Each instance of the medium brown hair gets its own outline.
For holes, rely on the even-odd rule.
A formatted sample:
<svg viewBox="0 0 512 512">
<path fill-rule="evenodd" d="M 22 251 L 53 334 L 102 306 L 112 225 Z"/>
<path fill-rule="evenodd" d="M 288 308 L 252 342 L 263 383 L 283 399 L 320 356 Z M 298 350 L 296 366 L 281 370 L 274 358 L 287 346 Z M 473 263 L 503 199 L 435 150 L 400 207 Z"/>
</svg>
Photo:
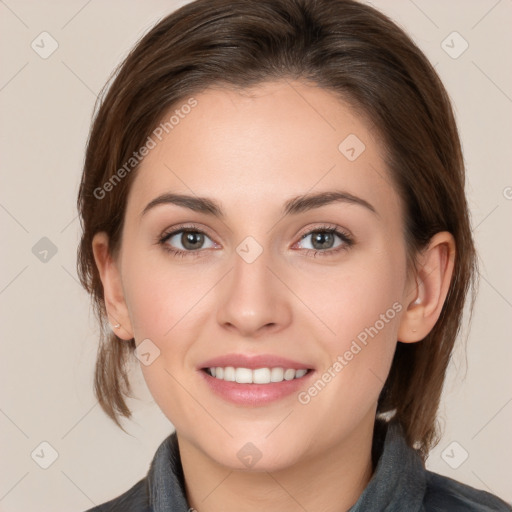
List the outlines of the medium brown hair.
<svg viewBox="0 0 512 512">
<path fill-rule="evenodd" d="M 123 342 L 105 327 L 106 314 L 102 284 L 92 251 L 92 237 L 101 230 L 108 234 L 113 257 L 119 251 L 127 197 L 137 166 L 99 199 L 98 191 L 138 150 L 171 107 L 212 86 L 247 88 L 266 81 L 282 79 L 299 79 L 336 93 L 374 124 L 382 138 L 386 153 L 386 164 L 404 205 L 405 237 L 409 261 L 423 249 L 435 233 L 447 230 L 454 236 L 456 247 L 454 275 L 439 320 L 426 338 L 418 343 L 398 343 L 390 373 L 379 398 L 378 413 L 394 410 L 405 431 L 407 442 L 418 449 L 424 458 L 437 439 L 436 416 L 446 370 L 454 342 L 460 329 L 464 305 L 469 288 L 473 291 L 471 309 L 474 302 L 477 263 L 465 195 L 465 174 L 460 141 L 448 95 L 431 64 L 404 31 L 383 14 L 369 6 L 350 0 L 197 0 L 180 8 L 162 20 L 139 41 L 106 85 L 91 128 L 77 204 L 83 231 L 78 250 L 78 275 L 90 295 L 102 330 L 95 371 L 95 393 L 102 408 L 120 427 L 119 416 L 132 417 L 124 399 L 131 394 L 126 359 L 135 349 L 135 341 Z"/>
</svg>

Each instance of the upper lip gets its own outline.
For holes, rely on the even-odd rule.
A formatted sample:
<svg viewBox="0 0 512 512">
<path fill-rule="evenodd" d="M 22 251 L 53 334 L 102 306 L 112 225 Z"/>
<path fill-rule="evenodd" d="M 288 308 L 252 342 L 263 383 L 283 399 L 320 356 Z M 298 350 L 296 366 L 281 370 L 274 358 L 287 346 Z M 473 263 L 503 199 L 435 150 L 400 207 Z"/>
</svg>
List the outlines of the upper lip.
<svg viewBox="0 0 512 512">
<path fill-rule="evenodd" d="M 237 354 L 227 354 L 207 360 L 199 365 L 199 369 L 215 367 L 229 367 L 255 369 L 260 368 L 269 368 L 278 367 L 288 369 L 312 369 L 309 364 L 270 354 L 251 355 Z"/>
</svg>

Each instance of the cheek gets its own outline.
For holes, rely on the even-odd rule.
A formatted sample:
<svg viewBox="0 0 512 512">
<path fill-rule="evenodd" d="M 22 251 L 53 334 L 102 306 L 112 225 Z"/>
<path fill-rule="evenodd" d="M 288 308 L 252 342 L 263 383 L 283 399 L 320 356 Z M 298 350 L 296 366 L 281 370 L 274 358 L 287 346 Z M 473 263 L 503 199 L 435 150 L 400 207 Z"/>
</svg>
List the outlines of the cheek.
<svg viewBox="0 0 512 512">
<path fill-rule="evenodd" d="M 197 272 L 190 268 L 186 270 L 165 263 L 165 257 L 159 256 L 154 258 L 142 257 L 138 258 L 136 254 L 126 262 L 126 274 L 125 293 L 136 341 L 149 338 L 162 343 L 172 337 L 190 313 L 194 313 L 199 309 L 201 300 L 211 286 L 208 275 L 197 276 Z"/>
<path fill-rule="evenodd" d="M 301 281 L 300 292 L 317 318 L 319 327 L 325 326 L 327 335 L 320 337 L 329 347 L 329 352 L 338 351 L 350 345 L 350 341 L 359 337 L 362 341 L 369 329 L 376 336 L 375 327 L 380 338 L 393 338 L 398 329 L 399 313 L 402 307 L 399 302 L 402 296 L 405 279 L 405 259 L 391 249 L 386 251 L 368 251 L 355 254 L 347 264 L 340 265 L 335 271 L 331 268 L 315 275 L 310 279 Z"/>
<path fill-rule="evenodd" d="M 143 375 L 151 394 L 164 412 L 170 418 L 173 411 L 187 410 L 190 416 L 194 411 L 190 410 L 190 397 L 180 386 L 183 380 L 182 366 L 187 364 L 187 356 L 198 331 L 203 324 L 202 320 L 208 313 L 208 303 L 206 295 L 218 279 L 210 272 L 197 276 L 197 270 L 169 265 L 162 256 L 151 258 L 147 253 L 143 255 L 134 250 L 126 253 L 131 255 L 123 260 L 125 280 L 124 289 L 135 339 L 137 345 L 147 338 L 157 346 L 157 355 L 149 365 L 140 364 Z M 171 421 L 176 425 L 174 415 Z"/>
<path fill-rule="evenodd" d="M 339 395 L 349 395 L 344 398 L 355 406 L 367 407 L 377 398 L 389 371 L 397 341 L 397 335 L 401 314 L 404 307 L 400 302 L 405 279 L 405 260 L 397 251 L 391 250 L 369 252 L 357 259 L 357 263 L 349 265 L 338 273 L 331 273 L 329 279 L 315 287 L 315 292 L 311 296 L 311 309 L 316 308 L 318 315 L 330 329 L 330 334 L 319 337 L 327 357 L 324 364 L 325 380 L 335 382 L 325 398 L 339 403 Z"/>
<path fill-rule="evenodd" d="M 311 299 L 318 308 L 318 314 L 334 333 L 319 335 L 317 339 L 325 358 L 315 381 L 311 382 L 310 388 L 303 389 L 298 397 L 305 424 L 314 423 L 316 418 L 329 417 L 329 421 L 322 426 L 315 442 L 318 449 L 329 446 L 361 424 L 365 418 L 373 416 L 377 405 L 377 401 L 390 369 L 396 345 L 396 338 L 402 306 L 399 301 L 401 297 L 399 291 L 403 279 L 401 263 L 394 258 L 372 257 L 352 265 L 337 275 L 333 273 L 330 280 L 323 283 L 324 293 L 317 288 Z M 326 331 L 319 323 L 318 333 Z"/>
<path fill-rule="evenodd" d="M 355 272 L 343 279 L 331 283 L 333 291 L 330 298 L 332 302 L 324 308 L 324 317 L 336 335 L 321 336 L 320 342 L 326 355 L 323 367 L 319 369 L 317 379 L 297 397 L 308 412 L 308 418 L 320 417 L 328 410 L 330 418 L 329 427 L 322 435 L 325 443 L 332 441 L 340 434 L 340 430 L 355 428 L 376 407 L 378 398 L 389 372 L 396 345 L 396 338 L 402 306 L 396 298 L 401 296 L 397 293 L 400 277 L 391 273 L 372 273 L 367 271 L 359 273 Z M 338 429 L 331 427 L 339 424 Z"/>
</svg>

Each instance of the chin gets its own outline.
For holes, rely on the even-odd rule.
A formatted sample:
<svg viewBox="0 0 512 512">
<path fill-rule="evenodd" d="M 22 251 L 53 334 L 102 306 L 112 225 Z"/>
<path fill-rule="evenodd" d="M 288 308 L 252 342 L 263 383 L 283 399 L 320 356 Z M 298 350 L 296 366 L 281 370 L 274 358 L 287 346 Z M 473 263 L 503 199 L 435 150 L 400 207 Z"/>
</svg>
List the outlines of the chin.
<svg viewBox="0 0 512 512">
<path fill-rule="evenodd" d="M 268 446 L 259 449 L 256 445 L 248 441 L 240 449 L 232 448 L 236 452 L 236 456 L 227 456 L 227 453 L 212 454 L 215 462 L 228 468 L 235 471 L 252 472 L 256 473 L 261 472 L 277 472 L 288 468 L 296 464 L 301 460 L 301 454 L 291 449 L 286 449 Z"/>
<path fill-rule="evenodd" d="M 204 440 L 205 453 L 215 462 L 232 470 L 256 472 L 273 472 L 288 468 L 300 461 L 304 454 L 301 449 L 306 444 L 298 442 L 296 436 L 280 436 L 272 434 L 267 438 L 269 430 L 259 435 L 241 435 L 235 436 L 213 446 L 210 438 Z M 294 442 L 286 445 L 286 437 Z"/>
</svg>

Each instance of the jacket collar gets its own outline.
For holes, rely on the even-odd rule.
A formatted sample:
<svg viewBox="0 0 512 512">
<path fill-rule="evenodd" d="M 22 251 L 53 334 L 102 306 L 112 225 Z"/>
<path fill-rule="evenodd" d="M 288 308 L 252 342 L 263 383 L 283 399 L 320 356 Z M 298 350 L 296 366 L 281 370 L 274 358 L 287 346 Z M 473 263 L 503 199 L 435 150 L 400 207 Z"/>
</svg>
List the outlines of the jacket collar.
<svg viewBox="0 0 512 512">
<path fill-rule="evenodd" d="M 380 510 L 385 511 L 406 510 L 410 512 L 417 512 L 421 510 L 426 488 L 426 475 L 423 463 L 417 452 L 407 445 L 401 426 L 395 420 L 388 423 L 377 419 L 375 427 L 373 446 L 373 454 L 375 471 L 370 481 L 356 503 L 347 512 L 361 512 L 369 510 Z M 190 510 L 187 500 L 176 431 L 163 441 L 157 450 L 148 473 L 149 504 L 152 511 L 163 512 L 171 510 L 175 512 L 186 512 Z"/>
<path fill-rule="evenodd" d="M 190 509 L 186 499 L 185 485 L 176 432 L 174 432 L 162 442 L 156 452 L 148 473 L 148 483 L 149 501 L 150 509 L 154 512 L 164 512 L 168 511 L 179 512 L 188 512 Z"/>
<path fill-rule="evenodd" d="M 374 461 L 378 459 L 372 478 L 354 506 L 350 508 L 348 512 L 361 512 L 369 510 L 419 512 L 422 508 L 423 500 L 427 486 L 425 467 L 421 458 L 415 450 L 407 445 L 402 427 L 397 421 L 385 422 L 377 419 L 375 426 L 373 449 Z"/>
</svg>

